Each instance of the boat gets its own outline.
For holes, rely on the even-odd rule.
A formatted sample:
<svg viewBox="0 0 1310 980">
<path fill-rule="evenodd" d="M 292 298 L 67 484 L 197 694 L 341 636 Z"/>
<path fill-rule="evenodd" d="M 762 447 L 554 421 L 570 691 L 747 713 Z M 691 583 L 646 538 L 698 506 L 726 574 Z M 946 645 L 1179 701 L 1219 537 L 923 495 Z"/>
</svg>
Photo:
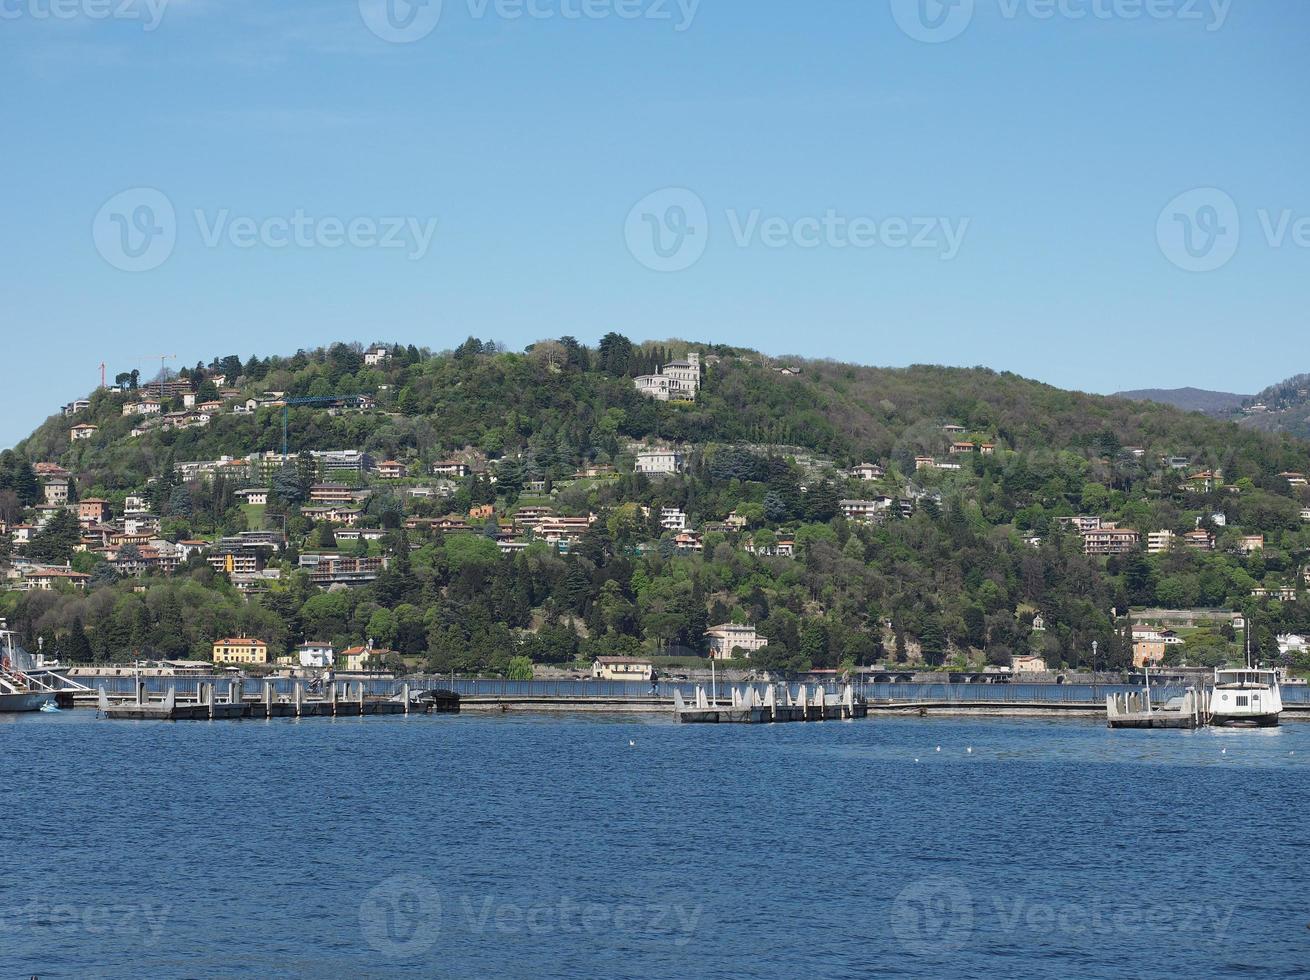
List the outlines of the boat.
<svg viewBox="0 0 1310 980">
<path fill-rule="evenodd" d="M 40 711 L 46 703 L 53 703 L 55 699 L 53 690 L 46 685 L 33 680 L 26 672 L 31 669 L 34 661 L 16 642 L 14 633 L 4 628 L 4 622 L 0 620 L 0 713 Z"/>
<path fill-rule="evenodd" d="M 1219 726 L 1274 727 L 1279 725 L 1282 708 L 1281 696 L 1277 671 L 1255 667 L 1216 668 L 1214 685 L 1210 695 L 1211 724 Z"/>
</svg>

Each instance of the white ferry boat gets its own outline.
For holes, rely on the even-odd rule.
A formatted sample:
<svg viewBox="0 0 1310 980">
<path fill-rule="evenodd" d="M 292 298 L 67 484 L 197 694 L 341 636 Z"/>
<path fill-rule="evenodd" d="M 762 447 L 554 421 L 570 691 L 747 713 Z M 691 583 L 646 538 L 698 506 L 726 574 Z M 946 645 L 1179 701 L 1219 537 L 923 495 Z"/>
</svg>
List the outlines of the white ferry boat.
<svg viewBox="0 0 1310 980">
<path fill-rule="evenodd" d="M 1248 667 L 1216 669 L 1214 686 L 1210 694 L 1210 707 L 1211 724 L 1218 726 L 1274 727 L 1279 725 L 1282 706 L 1278 675 L 1274 670 Z"/>
</svg>

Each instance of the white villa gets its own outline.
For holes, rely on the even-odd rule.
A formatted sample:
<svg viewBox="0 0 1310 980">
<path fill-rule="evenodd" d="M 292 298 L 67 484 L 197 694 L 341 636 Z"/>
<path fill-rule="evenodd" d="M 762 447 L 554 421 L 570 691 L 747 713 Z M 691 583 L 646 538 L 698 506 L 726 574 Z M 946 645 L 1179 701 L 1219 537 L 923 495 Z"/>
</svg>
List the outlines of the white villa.
<svg viewBox="0 0 1310 980">
<path fill-rule="evenodd" d="M 636 458 L 635 467 L 636 472 L 651 475 L 666 475 L 681 472 L 686 462 L 683 453 L 674 449 L 651 449 L 639 451 Z"/>
<path fill-rule="evenodd" d="M 634 385 L 640 393 L 661 401 L 678 400 L 695 400 L 700 384 L 700 358 L 698 352 L 689 352 L 685 360 L 671 362 L 662 366 L 655 374 L 640 376 L 634 379 Z"/>
</svg>

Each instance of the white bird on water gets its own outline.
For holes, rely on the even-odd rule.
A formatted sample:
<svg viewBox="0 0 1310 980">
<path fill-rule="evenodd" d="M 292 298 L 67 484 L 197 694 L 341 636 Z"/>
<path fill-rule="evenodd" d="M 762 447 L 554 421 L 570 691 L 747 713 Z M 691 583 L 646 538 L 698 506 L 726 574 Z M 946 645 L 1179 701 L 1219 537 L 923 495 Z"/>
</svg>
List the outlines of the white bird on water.
<svg viewBox="0 0 1310 980">
<path fill-rule="evenodd" d="M 635 740 L 630 739 L 629 742 L 629 746 L 631 747 L 635 747 Z"/>
<path fill-rule="evenodd" d="M 938 745 L 935 750 L 937 752 L 941 752 L 941 747 L 942 746 Z"/>
<path fill-rule="evenodd" d="M 973 750 L 971 746 L 966 749 L 967 754 L 972 754 Z"/>
</svg>

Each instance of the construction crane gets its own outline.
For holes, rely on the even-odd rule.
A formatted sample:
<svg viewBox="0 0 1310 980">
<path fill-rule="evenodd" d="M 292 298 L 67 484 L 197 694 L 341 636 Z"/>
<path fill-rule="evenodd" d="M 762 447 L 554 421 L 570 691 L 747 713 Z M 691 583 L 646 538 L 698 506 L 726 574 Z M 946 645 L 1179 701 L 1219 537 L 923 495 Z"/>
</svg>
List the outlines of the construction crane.
<svg viewBox="0 0 1310 980">
<path fill-rule="evenodd" d="M 288 436 L 289 409 L 293 406 L 327 405 L 358 406 L 361 400 L 359 395 L 332 395 L 326 396 L 291 398 L 282 399 L 283 415 L 283 450 L 282 454 L 284 462 L 289 456 Z"/>
</svg>

